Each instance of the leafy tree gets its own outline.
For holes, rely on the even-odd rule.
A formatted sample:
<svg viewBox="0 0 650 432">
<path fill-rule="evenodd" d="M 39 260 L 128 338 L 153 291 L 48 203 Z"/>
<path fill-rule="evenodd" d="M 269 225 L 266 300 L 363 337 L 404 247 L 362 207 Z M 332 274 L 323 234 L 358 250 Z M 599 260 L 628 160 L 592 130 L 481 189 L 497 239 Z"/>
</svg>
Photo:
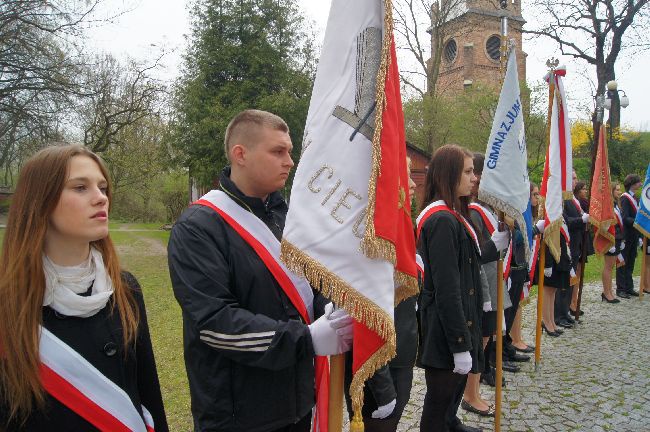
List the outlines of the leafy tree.
<svg viewBox="0 0 650 432">
<path fill-rule="evenodd" d="M 174 124 L 176 133 L 175 144 L 182 152 L 184 164 L 190 168 L 191 175 L 204 185 L 210 185 L 226 161 L 222 142 L 227 124 L 234 115 L 245 109 L 253 108 L 271 111 L 283 117 L 290 126 L 295 156 L 299 154 L 314 74 L 314 59 L 312 41 L 306 34 L 303 17 L 299 14 L 296 0 L 194 0 L 191 8 L 192 32 L 182 77 L 177 84 L 174 105 L 176 109 Z"/>
</svg>

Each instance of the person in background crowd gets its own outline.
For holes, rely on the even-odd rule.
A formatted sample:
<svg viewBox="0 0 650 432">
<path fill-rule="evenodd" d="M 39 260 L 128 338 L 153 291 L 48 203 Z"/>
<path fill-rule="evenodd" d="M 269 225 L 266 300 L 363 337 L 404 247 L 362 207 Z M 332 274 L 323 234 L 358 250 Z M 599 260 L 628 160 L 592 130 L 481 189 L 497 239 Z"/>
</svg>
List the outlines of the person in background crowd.
<svg viewBox="0 0 650 432">
<path fill-rule="evenodd" d="M 535 347 L 528 344 L 523 340 L 521 329 L 521 321 L 522 311 L 524 303 L 528 299 L 524 299 L 516 310 L 516 312 L 509 335 L 512 340 L 512 345 L 517 351 L 528 354 L 534 352 Z M 539 192 L 539 187 L 534 183 L 530 181 L 530 189 L 531 211 L 534 225 L 533 230 L 533 236 L 539 235 L 539 231 L 537 227 L 538 220 L 539 202 L 540 195 Z M 531 279 L 524 283 L 530 288 L 532 281 Z M 532 269 L 528 268 L 529 276 Z"/>
<path fill-rule="evenodd" d="M 570 316 L 570 311 L 574 311 L 577 306 L 577 298 L 579 287 L 578 275 L 580 274 L 580 261 L 582 253 L 589 216 L 582 208 L 580 204 L 580 199 L 586 199 L 587 189 L 585 183 L 577 180 L 576 172 L 573 170 L 573 198 L 564 201 L 563 217 L 568 229 L 570 241 L 569 245 L 572 267 L 570 285 L 567 289 L 560 288 L 556 295 L 555 304 L 555 321 L 556 325 L 566 328 L 572 328 L 575 323 L 574 319 Z"/>
<path fill-rule="evenodd" d="M 601 278 L 602 276 L 603 291 L 601 295 L 602 301 L 614 304 L 620 302 L 613 291 L 612 284 L 612 270 L 617 263 L 617 259 L 624 245 L 624 229 L 619 207 L 619 201 L 621 193 L 621 186 L 617 183 L 612 184 L 612 196 L 614 204 L 614 209 L 616 218 L 615 229 L 615 244 L 604 255 L 604 263 Z"/>
<path fill-rule="evenodd" d="M 634 223 L 638 209 L 638 203 L 635 196 L 636 191 L 642 186 L 641 178 L 635 174 L 628 174 L 624 180 L 624 185 L 625 191 L 621 196 L 619 202 L 621 217 L 623 221 L 625 236 L 625 243 L 621 253 L 626 265 L 617 268 L 616 273 L 616 288 L 618 297 L 627 299 L 631 296 L 639 296 L 638 292 L 634 290 L 633 273 L 637 252 L 639 233 L 634 227 Z"/>
<path fill-rule="evenodd" d="M 481 431 L 462 424 L 456 415 L 464 391 L 468 372 L 478 373 L 482 370 L 484 358 L 481 338 L 482 300 L 479 261 L 480 252 L 476 233 L 469 220 L 468 203 L 475 180 L 472 153 L 457 145 L 445 145 L 436 150 L 431 159 L 426 176 L 424 203 L 426 207 L 418 218 L 418 250 L 424 264 L 424 281 L 419 303 L 421 331 L 417 365 L 424 368 L 427 388 L 423 406 L 420 427 L 421 432 L 442 431 Z"/>
<path fill-rule="evenodd" d="M 496 316 L 497 273 L 496 269 L 499 251 L 507 249 L 509 238 L 507 231 L 498 231 L 497 217 L 489 206 L 478 200 L 478 192 L 485 159 L 483 154 L 473 153 L 474 173 L 477 181 L 473 185 L 471 198 L 473 202 L 469 205 L 469 212 L 472 224 L 476 229 L 479 240 L 481 252 L 480 256 L 483 303 L 482 335 L 483 349 L 485 349 L 491 337 L 495 335 L 496 329 Z M 481 373 L 469 373 L 461 405 L 463 409 L 484 416 L 494 416 L 494 406 L 482 398 L 480 394 L 480 387 Z M 492 369 L 486 360 L 482 374 L 491 375 Z M 494 376 L 486 376 L 485 381 L 494 381 Z M 489 354 L 486 351 L 485 356 L 487 360 Z"/>
<path fill-rule="evenodd" d="M 417 330 L 416 307 L 417 296 L 413 296 L 402 301 L 395 307 L 394 318 L 396 333 L 396 355 L 389 364 L 377 370 L 373 376 L 367 380 L 364 390 L 364 403 L 362 411 L 365 432 L 395 432 L 397 428 L 404 409 L 410 397 L 413 377 L 413 369 L 417 352 Z M 349 416 L 353 416 L 349 391 L 352 378 L 352 356 L 349 352 L 346 356 L 345 398 Z M 411 160 L 407 157 L 407 172 L 409 180 L 409 197 L 414 197 L 416 184 L 411 178 L 411 172 L 410 168 Z"/>
<path fill-rule="evenodd" d="M 172 229 L 168 249 L 169 267 L 174 293 L 183 313 L 184 347 L 185 363 L 189 381 L 195 432 L 220 431 L 260 431 L 305 432 L 310 431 L 312 412 L 315 402 L 315 357 L 341 353 L 349 350 L 352 337 L 352 320 L 343 310 L 332 311 L 331 303 L 325 307 L 325 314 L 308 324 L 302 312 L 313 307 L 315 316 L 322 305 L 314 304 L 323 297 L 314 294 L 306 282 L 294 288 L 278 280 L 265 261 L 246 239 L 253 236 L 268 252 L 281 238 L 288 207 L 278 191 L 283 187 L 294 164 L 291 158 L 292 145 L 287 124 L 280 117 L 265 111 L 245 110 L 232 119 L 225 133 L 224 151 L 231 165 L 223 168 L 219 187 L 185 210 Z"/>
<path fill-rule="evenodd" d="M 121 270 L 117 254 L 109 235 L 108 216 L 112 199 L 112 188 L 106 167 L 98 156 L 80 145 L 57 145 L 43 149 L 30 158 L 22 168 L 10 208 L 0 263 L 0 386 L 0 431 L 35 431 L 154 430 L 164 432 L 168 429 L 147 322 L 143 294 L 135 277 Z"/>
</svg>

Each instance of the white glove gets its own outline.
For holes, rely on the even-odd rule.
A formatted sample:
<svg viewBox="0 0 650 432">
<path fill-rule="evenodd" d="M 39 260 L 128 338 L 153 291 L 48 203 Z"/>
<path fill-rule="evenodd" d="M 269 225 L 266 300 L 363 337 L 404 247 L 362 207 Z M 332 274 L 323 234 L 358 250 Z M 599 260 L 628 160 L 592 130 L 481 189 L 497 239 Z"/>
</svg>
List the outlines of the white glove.
<svg viewBox="0 0 650 432">
<path fill-rule="evenodd" d="M 639 238 L 638 240 L 639 248 L 642 248 L 643 242 L 642 238 Z"/>
<path fill-rule="evenodd" d="M 548 268 L 545 268 L 544 270 L 544 274 L 546 278 L 550 278 L 552 274 L 552 267 Z"/>
<path fill-rule="evenodd" d="M 621 251 L 625 248 L 625 244 L 626 244 L 624 240 L 623 240 L 620 245 L 620 249 Z"/>
<path fill-rule="evenodd" d="M 540 233 L 543 233 L 545 229 L 545 221 L 542 219 L 538 220 L 535 225 L 537 229 Z"/>
<path fill-rule="evenodd" d="M 491 238 L 495 245 L 497 250 L 500 251 L 504 250 L 508 247 L 509 239 L 509 231 L 500 231 L 496 230 L 493 234 Z"/>
<path fill-rule="evenodd" d="M 615 245 L 614 247 L 613 245 L 609 250 L 608 252 L 612 254 L 615 253 L 616 249 Z"/>
<path fill-rule="evenodd" d="M 492 310 L 491 303 L 492 302 L 488 301 L 483 303 L 483 310 L 484 312 L 488 312 Z"/>
<path fill-rule="evenodd" d="M 572 267 L 570 270 L 570 276 L 571 278 L 575 278 L 576 276 L 575 270 Z"/>
<path fill-rule="evenodd" d="M 505 335 L 506 333 L 506 325 L 505 314 L 502 314 L 502 335 Z"/>
<path fill-rule="evenodd" d="M 472 359 L 469 351 L 464 351 L 466 352 L 453 353 L 454 361 L 454 368 L 453 372 L 458 374 L 465 375 L 469 373 L 471 369 L 472 365 Z"/>
<path fill-rule="evenodd" d="M 617 258 L 621 263 L 621 265 L 625 265 L 625 261 L 623 256 L 620 252 L 617 257 Z"/>
<path fill-rule="evenodd" d="M 348 316 L 338 316 L 333 319 L 330 318 L 333 313 L 333 303 L 328 303 L 325 307 L 325 314 L 308 326 L 312 339 L 315 354 L 321 356 L 339 354 L 345 352 L 350 349 L 350 344 L 352 329 L 352 323 Z"/>
<path fill-rule="evenodd" d="M 585 222 L 585 224 L 589 222 L 590 217 L 588 213 L 583 213 L 582 216 L 582 220 L 584 224 Z"/>
<path fill-rule="evenodd" d="M 392 401 L 385 405 L 378 407 L 378 409 L 372 412 L 371 417 L 373 418 L 380 419 L 384 419 L 392 414 L 396 405 L 396 399 L 393 399 Z"/>
</svg>

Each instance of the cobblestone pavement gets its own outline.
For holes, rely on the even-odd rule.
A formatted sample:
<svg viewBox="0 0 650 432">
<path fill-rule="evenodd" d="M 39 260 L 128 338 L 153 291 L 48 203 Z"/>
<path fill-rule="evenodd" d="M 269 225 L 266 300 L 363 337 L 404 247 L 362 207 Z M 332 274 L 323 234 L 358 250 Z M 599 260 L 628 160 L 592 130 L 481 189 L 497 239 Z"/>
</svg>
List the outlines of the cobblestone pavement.
<svg viewBox="0 0 650 432">
<path fill-rule="evenodd" d="M 577 328 L 566 330 L 562 337 L 554 338 L 543 335 L 542 340 L 541 368 L 535 373 L 532 357 L 530 363 L 521 363 L 522 371 L 515 374 L 505 372 L 506 386 L 503 390 L 501 431 L 534 431 L 546 432 L 583 431 L 650 432 L 650 294 L 641 301 L 636 297 L 617 304 L 609 304 L 600 301 L 601 283 L 586 285 L 583 292 L 583 309 L 586 313 Z M 399 431 L 419 431 L 419 421 L 426 388 L 423 370 L 416 368 L 410 401 L 400 422 Z M 536 313 L 536 300 L 524 307 L 523 332 L 528 343 L 533 345 Z M 460 408 L 458 414 L 465 424 L 482 427 L 486 431 L 494 431 L 494 420 L 469 413 Z M 481 384 L 482 395 L 486 400 L 494 401 L 494 389 Z"/>
</svg>

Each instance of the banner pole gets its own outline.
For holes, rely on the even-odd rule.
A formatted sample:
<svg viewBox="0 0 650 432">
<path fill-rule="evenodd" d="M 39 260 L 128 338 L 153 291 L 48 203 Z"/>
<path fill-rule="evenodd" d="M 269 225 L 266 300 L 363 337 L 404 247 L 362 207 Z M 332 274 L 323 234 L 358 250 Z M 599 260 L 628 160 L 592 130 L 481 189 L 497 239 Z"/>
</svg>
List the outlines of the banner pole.
<svg viewBox="0 0 650 432">
<path fill-rule="evenodd" d="M 503 256 L 503 252 L 500 250 L 497 265 L 497 300 L 496 333 L 496 353 L 495 357 L 496 361 L 495 394 L 495 409 L 494 432 L 500 432 L 500 427 L 502 403 L 503 349 L 503 334 L 505 330 L 503 327 L 504 319 L 504 299 Z M 503 232 L 504 228 L 504 212 L 498 211 L 498 230 Z"/>
<path fill-rule="evenodd" d="M 645 270 L 646 261 L 647 241 L 647 237 L 643 236 L 642 251 L 642 259 L 640 275 L 639 292 L 639 300 L 643 299 L 645 289 L 646 289 L 645 285 L 645 281 L 646 275 L 645 276 L 646 268 Z"/>
<path fill-rule="evenodd" d="M 330 355 L 330 382 L 328 420 L 328 432 L 342 432 L 343 420 L 343 391 L 344 383 L 345 361 L 345 354 Z"/>
<path fill-rule="evenodd" d="M 537 371 L 541 361 L 541 357 L 542 327 L 541 329 L 542 320 L 544 281 L 544 273 L 546 249 L 546 245 L 540 234 L 540 247 L 538 269 L 538 288 L 537 309 L 535 355 L 535 371 Z"/>
</svg>

